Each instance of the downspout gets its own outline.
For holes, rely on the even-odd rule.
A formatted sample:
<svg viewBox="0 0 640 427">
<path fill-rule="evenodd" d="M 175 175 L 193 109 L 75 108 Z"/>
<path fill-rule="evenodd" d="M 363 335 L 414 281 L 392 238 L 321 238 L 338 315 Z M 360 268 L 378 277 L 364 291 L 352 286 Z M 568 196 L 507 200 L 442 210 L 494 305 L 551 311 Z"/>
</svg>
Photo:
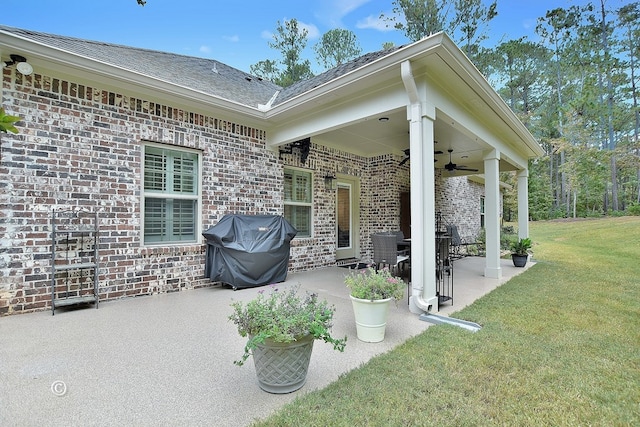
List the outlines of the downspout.
<svg viewBox="0 0 640 427">
<path fill-rule="evenodd" d="M 410 149 L 411 157 L 415 160 L 410 163 L 410 179 L 412 190 L 417 189 L 422 193 L 424 180 L 422 130 L 422 107 L 419 96 L 418 89 L 412 74 L 410 61 L 403 61 L 401 65 L 401 77 L 409 99 L 407 107 L 407 117 L 410 122 Z M 422 261 L 424 257 L 424 244 L 423 240 L 424 234 L 424 197 L 421 193 L 418 197 L 411 196 L 411 223 L 412 231 L 417 231 L 419 238 L 420 245 L 415 245 L 412 249 L 412 258 L 418 261 L 411 269 L 412 295 L 411 302 L 420 310 L 427 312 L 435 307 L 426 300 L 431 297 L 426 295 L 426 288 L 423 282 L 419 284 L 418 292 L 413 292 L 413 283 L 417 277 L 422 282 L 425 276 L 423 272 L 424 268 Z M 437 302 L 435 309 L 437 310 Z"/>
</svg>

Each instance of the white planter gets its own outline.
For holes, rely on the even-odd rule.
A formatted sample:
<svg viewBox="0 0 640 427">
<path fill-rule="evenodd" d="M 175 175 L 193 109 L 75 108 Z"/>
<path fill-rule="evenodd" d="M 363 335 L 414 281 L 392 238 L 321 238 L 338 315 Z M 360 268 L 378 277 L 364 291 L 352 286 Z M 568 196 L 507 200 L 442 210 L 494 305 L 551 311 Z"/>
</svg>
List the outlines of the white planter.
<svg viewBox="0 0 640 427">
<path fill-rule="evenodd" d="M 350 296 L 354 310 L 357 332 L 357 337 L 360 341 L 367 342 L 381 342 L 384 338 L 389 308 L 392 299 L 377 300 L 373 301 L 369 300 L 361 299 Z"/>
</svg>

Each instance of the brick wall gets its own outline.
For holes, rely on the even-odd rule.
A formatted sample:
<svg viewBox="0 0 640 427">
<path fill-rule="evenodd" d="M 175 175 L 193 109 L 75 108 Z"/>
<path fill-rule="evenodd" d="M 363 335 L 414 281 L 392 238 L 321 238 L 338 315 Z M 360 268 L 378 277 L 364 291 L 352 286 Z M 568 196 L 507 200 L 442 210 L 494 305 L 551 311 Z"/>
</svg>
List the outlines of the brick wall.
<svg viewBox="0 0 640 427">
<path fill-rule="evenodd" d="M 23 118 L 18 135 L 2 135 L 0 179 L 0 315 L 46 308 L 50 303 L 50 214 L 52 209 L 64 208 L 98 210 L 100 218 L 100 298 L 107 299 L 172 291 L 209 285 L 209 280 L 203 278 L 204 244 L 155 247 L 142 247 L 140 230 L 141 158 L 143 142 L 150 141 L 200 150 L 203 160 L 202 230 L 206 230 L 227 213 L 282 214 L 282 166 L 276 153 L 266 149 L 266 134 L 261 130 L 126 95 L 37 74 L 26 77 L 3 69 L 3 106 L 10 112 Z"/>
<path fill-rule="evenodd" d="M 336 238 L 335 234 L 336 226 L 336 190 L 325 190 L 324 176 L 328 174 L 333 176 L 340 174 L 355 177 L 360 180 L 361 189 L 360 212 L 360 228 L 359 237 L 362 243 L 368 227 L 370 206 L 367 201 L 368 195 L 368 167 L 369 159 L 356 155 L 332 148 L 312 143 L 308 158 L 302 164 L 299 154 L 295 151 L 291 154 L 285 154 L 281 156 L 284 164 L 288 166 L 306 169 L 313 173 L 313 238 L 296 239 L 292 242 L 290 271 L 310 270 L 335 264 Z"/>
<path fill-rule="evenodd" d="M 440 211 L 442 214 L 443 221 L 449 224 L 457 225 L 458 231 L 461 237 L 465 241 L 474 241 L 480 232 L 480 219 L 481 215 L 480 200 L 484 193 L 484 185 L 469 180 L 467 177 L 448 177 L 446 172 L 442 174 L 442 170 L 437 169 L 435 185 L 436 189 L 436 211 Z"/>
<path fill-rule="evenodd" d="M 400 193 L 409 191 L 409 163 L 399 167 L 401 156 L 389 155 L 368 158 L 313 144 L 308 158 L 303 164 L 298 153 L 280 155 L 266 147 L 266 135 L 263 130 L 108 90 L 38 74 L 25 76 L 3 68 L 2 104 L 8 112 L 24 118 L 19 124 L 20 135 L 2 135 L 0 176 L 0 315 L 44 309 L 50 306 L 51 255 L 50 216 L 52 209 L 68 208 L 98 210 L 100 218 L 100 300 L 175 291 L 211 285 L 211 281 L 203 277 L 205 244 L 143 247 L 141 240 L 141 178 L 142 144 L 147 141 L 200 150 L 202 157 L 202 230 L 206 230 L 227 213 L 283 214 L 283 165 L 310 169 L 314 176 L 313 237 L 292 241 L 290 271 L 313 269 L 335 264 L 335 191 L 324 189 L 324 175 L 338 173 L 360 179 L 360 259 L 372 259 L 370 235 L 378 231 L 399 229 Z M 463 179 L 444 179 L 436 172 L 437 207 L 460 224 L 461 234 L 479 228 L 479 187 Z M 461 202 L 453 195 L 463 195 Z"/>
</svg>

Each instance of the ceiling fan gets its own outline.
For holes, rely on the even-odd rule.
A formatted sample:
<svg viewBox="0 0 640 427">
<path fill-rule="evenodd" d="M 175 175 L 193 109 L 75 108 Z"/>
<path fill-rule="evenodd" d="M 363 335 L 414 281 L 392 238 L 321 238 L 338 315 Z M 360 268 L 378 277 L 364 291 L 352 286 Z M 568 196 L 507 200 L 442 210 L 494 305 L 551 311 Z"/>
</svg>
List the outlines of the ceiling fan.
<svg viewBox="0 0 640 427">
<path fill-rule="evenodd" d="M 410 149 L 408 148 L 404 150 L 405 156 L 405 157 L 399 164 L 399 166 L 401 166 L 405 164 L 410 158 Z M 438 150 L 439 151 L 434 151 L 434 155 L 443 154 L 443 152 Z M 437 159 L 434 159 L 434 162 L 437 162 Z"/>
<path fill-rule="evenodd" d="M 450 157 L 450 161 L 448 164 L 444 165 L 444 167 L 447 171 L 452 172 L 456 170 L 463 171 L 479 172 L 478 171 L 478 169 L 468 168 L 467 166 L 463 165 L 459 165 L 452 163 L 452 154 L 453 150 L 451 149 L 446 150 L 448 151 Z"/>
<path fill-rule="evenodd" d="M 400 166 L 404 165 L 408 160 L 409 162 L 410 156 L 410 149 L 408 148 L 406 149 L 404 149 L 405 157 L 399 164 L 399 166 Z"/>
</svg>

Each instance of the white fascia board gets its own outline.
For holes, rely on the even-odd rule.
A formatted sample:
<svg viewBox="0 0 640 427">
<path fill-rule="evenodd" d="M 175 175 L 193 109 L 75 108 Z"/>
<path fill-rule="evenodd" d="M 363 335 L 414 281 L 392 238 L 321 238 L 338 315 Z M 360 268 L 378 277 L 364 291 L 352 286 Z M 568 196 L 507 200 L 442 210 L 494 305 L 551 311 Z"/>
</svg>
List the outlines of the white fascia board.
<svg viewBox="0 0 640 427">
<path fill-rule="evenodd" d="M 511 109 L 473 64 L 455 44 L 449 37 L 444 37 L 442 45 L 444 50 L 449 58 L 443 58 L 449 66 L 458 73 L 464 81 L 471 85 L 476 92 L 489 107 L 493 109 L 497 116 L 501 118 L 524 143 L 531 152 L 530 158 L 543 156 L 544 152 L 533 136 Z"/>
<path fill-rule="evenodd" d="M 137 88 L 144 93 L 162 93 L 169 97 L 176 97 L 206 106 L 217 109 L 222 109 L 233 115 L 239 114 L 252 117 L 256 119 L 264 119 L 264 113 L 255 108 L 176 84 L 154 77 L 134 72 L 94 59 L 61 49 L 55 48 L 27 39 L 0 31 L 0 45 L 7 51 L 18 51 L 27 58 L 29 63 L 35 66 L 41 65 L 43 68 L 55 70 L 57 68 L 64 73 L 73 75 L 94 74 L 120 83 L 123 87 L 131 89 Z"/>
<path fill-rule="evenodd" d="M 342 98 L 356 82 L 360 82 L 367 78 L 365 85 L 370 85 L 386 71 L 397 68 L 397 72 L 392 71 L 400 80 L 400 63 L 419 55 L 430 55 L 438 45 L 444 34 L 440 33 L 399 49 L 368 64 L 351 71 L 288 100 L 270 109 L 267 114 L 267 118 L 275 118 L 288 112 L 295 111 L 303 105 L 321 103 L 320 98 L 331 96 L 338 98 Z"/>
<path fill-rule="evenodd" d="M 441 87 L 431 82 L 425 80 L 424 76 L 418 76 L 417 81 L 418 89 L 427 93 L 427 101 L 431 104 L 436 106 L 436 118 L 445 122 L 464 134 L 471 139 L 475 139 L 480 144 L 484 143 L 488 145 L 504 154 L 503 159 L 510 161 L 515 166 L 519 168 L 525 168 L 527 165 L 527 156 L 515 150 L 508 143 L 502 139 L 503 137 L 498 126 L 493 126 L 485 121 L 475 117 L 469 110 L 469 106 L 461 104 L 459 100 L 457 102 L 453 100 L 449 94 L 445 93 Z M 504 127 L 502 120 L 498 117 L 499 123 Z"/>
<path fill-rule="evenodd" d="M 465 109 L 454 103 L 444 94 L 435 87 L 431 87 L 428 92 L 430 95 L 430 99 L 437 107 L 436 117 L 446 121 L 460 131 L 473 138 L 477 138 L 479 142 L 483 142 L 502 153 L 503 160 L 507 160 L 518 168 L 522 169 L 527 167 L 527 156 L 517 152 L 496 133 L 483 122 L 475 118 Z"/>
<path fill-rule="evenodd" d="M 473 90 L 487 107 L 494 111 L 495 116 L 506 125 L 518 140 L 524 143 L 528 150 L 526 157 L 531 158 L 543 155 L 543 151 L 535 139 L 513 112 L 464 54 L 446 34 L 439 33 L 400 49 L 386 56 L 297 96 L 269 110 L 266 114 L 267 118 L 277 120 L 282 116 L 292 114 L 301 107 L 323 103 L 329 106 L 330 102 L 322 100 L 332 96 L 337 99 L 344 97 L 355 83 L 366 79 L 369 84 L 386 71 L 397 67 L 397 78 L 400 79 L 400 64 L 407 60 L 418 63 L 422 61 L 427 61 L 430 55 L 437 54 L 451 69 L 455 73 Z M 286 137 L 283 132 L 273 139 L 273 144 L 278 144 L 295 137 Z M 522 159 L 522 156 L 512 152 L 508 155 L 513 159 Z M 494 139 L 484 132 L 486 140 Z M 504 146 L 502 152 L 510 151 Z M 435 106 L 439 107 L 438 102 L 432 102 Z M 446 103 L 451 105 L 450 100 Z M 279 124 L 278 128 L 283 127 Z"/>
<path fill-rule="evenodd" d="M 366 121 L 379 116 L 380 114 L 406 107 L 407 97 L 400 84 L 384 88 L 377 92 L 346 102 L 333 104 L 329 103 L 323 105 L 322 111 L 314 110 L 312 114 L 296 117 L 272 127 L 268 128 L 268 145 L 274 147 L 295 141 L 302 138 L 312 136 L 332 130 L 340 128 L 353 123 Z"/>
</svg>

